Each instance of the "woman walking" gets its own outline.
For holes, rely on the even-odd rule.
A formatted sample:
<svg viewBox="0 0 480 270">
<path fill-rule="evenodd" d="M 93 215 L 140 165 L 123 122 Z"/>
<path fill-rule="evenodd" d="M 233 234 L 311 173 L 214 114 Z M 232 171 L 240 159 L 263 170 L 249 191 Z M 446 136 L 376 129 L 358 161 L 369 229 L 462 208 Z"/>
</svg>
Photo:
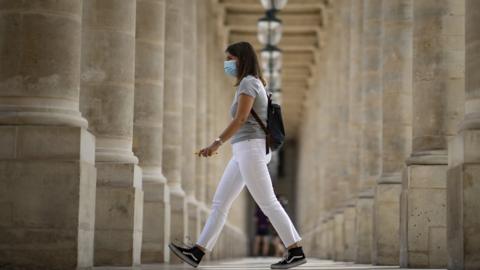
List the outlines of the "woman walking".
<svg viewBox="0 0 480 270">
<path fill-rule="evenodd" d="M 301 238 L 285 211 L 275 196 L 267 166 L 271 158 L 271 151 L 266 155 L 266 143 L 265 134 L 263 130 L 250 113 L 252 108 L 266 124 L 268 99 L 265 88 L 266 84 L 262 76 L 256 54 L 252 46 L 247 42 L 241 42 L 230 45 L 226 50 L 226 60 L 224 64 L 224 73 L 237 78 L 236 91 L 230 111 L 232 121 L 222 133 L 211 145 L 200 150 L 198 155 L 205 157 L 211 156 L 225 142 L 231 138 L 233 156 L 225 169 L 212 201 L 212 211 L 195 245 L 187 248 L 171 243 L 169 247 L 178 257 L 192 266 L 197 267 L 205 253 L 212 250 L 226 221 L 228 212 L 234 200 L 239 194 L 245 185 L 252 196 L 261 209 L 269 219 L 287 249 L 287 254 L 280 262 L 271 265 L 271 269 L 285 269 L 300 265 L 307 261 L 299 242 Z"/>
</svg>

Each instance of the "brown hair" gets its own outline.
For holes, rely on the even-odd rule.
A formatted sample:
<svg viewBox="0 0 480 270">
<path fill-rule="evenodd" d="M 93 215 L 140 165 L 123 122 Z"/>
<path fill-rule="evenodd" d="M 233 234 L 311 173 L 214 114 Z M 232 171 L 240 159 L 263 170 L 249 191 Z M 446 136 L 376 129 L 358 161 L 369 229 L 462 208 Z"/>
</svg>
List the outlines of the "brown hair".
<svg viewBox="0 0 480 270">
<path fill-rule="evenodd" d="M 235 86 L 238 86 L 241 80 L 246 76 L 251 75 L 261 80 L 264 86 L 266 86 L 266 82 L 263 77 L 261 71 L 256 53 L 251 44 L 247 42 L 240 42 L 229 45 L 225 51 L 238 58 L 237 69 L 237 81 Z"/>
</svg>

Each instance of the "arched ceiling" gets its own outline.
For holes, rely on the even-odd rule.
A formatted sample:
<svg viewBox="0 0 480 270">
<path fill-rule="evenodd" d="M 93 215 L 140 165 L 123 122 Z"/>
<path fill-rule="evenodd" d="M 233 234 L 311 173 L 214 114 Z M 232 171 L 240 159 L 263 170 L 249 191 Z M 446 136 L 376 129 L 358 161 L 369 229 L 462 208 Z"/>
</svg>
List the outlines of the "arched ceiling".
<svg viewBox="0 0 480 270">
<path fill-rule="evenodd" d="M 326 0 L 289 0 L 286 7 L 276 16 L 282 20 L 283 32 L 282 38 L 278 46 L 283 52 L 282 79 L 282 109 L 288 138 L 296 138 L 304 108 L 307 92 L 314 79 L 315 70 L 318 59 L 318 53 L 321 46 L 323 26 L 325 22 L 324 10 L 327 3 Z M 219 15 L 219 25 L 225 45 L 240 41 L 249 41 L 259 53 L 262 46 L 257 39 L 257 20 L 264 16 L 265 12 L 259 0 L 215 0 Z"/>
</svg>

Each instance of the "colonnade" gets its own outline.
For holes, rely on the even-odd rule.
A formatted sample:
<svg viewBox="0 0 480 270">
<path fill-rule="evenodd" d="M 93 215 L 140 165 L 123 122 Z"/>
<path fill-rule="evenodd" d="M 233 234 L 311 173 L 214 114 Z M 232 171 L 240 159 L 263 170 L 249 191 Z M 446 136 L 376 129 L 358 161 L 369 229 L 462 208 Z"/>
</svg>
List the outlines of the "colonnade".
<svg viewBox="0 0 480 270">
<path fill-rule="evenodd" d="M 309 94 L 306 116 L 308 120 L 303 125 L 300 152 L 302 163 L 298 178 L 302 180 L 297 195 L 300 226 L 306 240 L 305 246 L 309 253 L 324 258 L 382 265 L 400 265 L 404 267 L 415 267 L 461 269 L 478 269 L 480 265 L 479 217 L 480 205 L 478 185 L 480 180 L 478 134 L 479 109 L 478 102 L 478 64 L 480 60 L 479 35 L 475 27 L 479 22 L 480 5 L 474 0 L 450 0 L 434 1 L 412 0 L 332 0 L 325 11 L 324 42 L 320 51 L 316 82 Z M 320 135 L 316 139 L 306 140 L 313 129 Z M 319 210 L 313 213 L 304 209 L 312 209 L 312 204 Z"/>
<path fill-rule="evenodd" d="M 210 144 L 229 122 L 228 110 L 234 90 L 233 82 L 223 75 L 224 43 L 218 36 L 219 8 L 211 1 L 179 0 L 93 0 L 19 1 L 11 0 L 0 3 L 0 59 L 0 219 L 0 265 L 62 269 L 88 268 L 94 265 L 137 265 L 141 263 L 179 262 L 171 258 L 167 245 L 170 241 L 194 242 L 205 221 L 217 182 L 230 155 L 228 147 L 223 147 L 218 155 L 207 159 L 195 157 L 195 151 Z M 245 214 L 245 195 L 238 198 L 216 247 L 209 257 L 214 259 L 243 256 L 247 253 Z"/>
</svg>

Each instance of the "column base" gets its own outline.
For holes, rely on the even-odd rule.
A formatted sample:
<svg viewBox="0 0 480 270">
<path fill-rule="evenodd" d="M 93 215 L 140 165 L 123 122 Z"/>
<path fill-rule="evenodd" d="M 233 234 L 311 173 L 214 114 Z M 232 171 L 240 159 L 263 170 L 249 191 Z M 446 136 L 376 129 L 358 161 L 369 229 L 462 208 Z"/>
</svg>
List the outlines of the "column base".
<svg viewBox="0 0 480 270">
<path fill-rule="evenodd" d="M 455 270 L 469 270 L 480 269 L 480 217 L 478 214 L 480 211 L 480 201 L 477 196 L 480 194 L 480 164 L 462 164 L 448 170 L 448 203 L 447 217 L 448 257 L 448 269 Z"/>
<path fill-rule="evenodd" d="M 328 257 L 328 237 L 327 233 L 328 221 L 327 219 L 323 218 L 321 222 L 320 233 L 319 231 L 320 237 L 320 244 L 319 257 L 322 259 L 327 259 Z"/>
<path fill-rule="evenodd" d="M 401 183 L 401 175 L 398 175 L 397 181 L 384 182 L 378 183 L 375 189 L 374 208 L 373 236 L 372 257 L 372 264 L 377 265 L 398 265 L 400 247 L 399 243 L 400 213 L 400 199 L 402 186 Z"/>
<path fill-rule="evenodd" d="M 194 197 L 187 197 L 187 204 L 188 218 L 188 222 L 187 239 L 189 239 L 189 242 L 195 243 L 198 237 L 198 232 L 197 234 L 198 226 L 199 212 L 198 207 L 199 209 L 199 204 Z"/>
<path fill-rule="evenodd" d="M 334 229 L 335 247 L 334 260 L 339 261 L 344 261 L 345 253 L 344 255 L 345 250 L 344 243 L 344 215 L 343 210 L 337 210 L 334 214 Z"/>
<path fill-rule="evenodd" d="M 62 269 L 71 270 L 91 267 L 93 263 L 93 248 L 95 213 L 96 170 L 94 165 L 95 137 L 83 128 L 75 127 L 47 126 L 0 126 L 0 264 L 9 269 Z"/>
<path fill-rule="evenodd" d="M 170 188 L 170 194 L 171 216 L 170 230 L 171 234 L 171 241 L 176 242 L 187 242 L 186 235 L 187 237 L 188 223 L 188 214 L 187 203 L 185 195 L 180 188 Z M 176 256 L 170 254 L 170 264 L 177 264 L 183 262 Z"/>
<path fill-rule="evenodd" d="M 445 268 L 447 264 L 446 234 L 446 175 L 447 165 L 409 165 L 406 170 L 402 185 L 400 226 L 400 263 L 401 267 L 424 268 Z"/>
<path fill-rule="evenodd" d="M 344 236 L 345 250 L 344 261 L 354 261 L 355 257 L 355 249 L 354 251 L 355 243 L 355 236 L 356 238 L 355 232 L 356 210 L 356 206 L 353 202 L 347 205 L 344 211 Z"/>
<path fill-rule="evenodd" d="M 141 254 L 143 219 L 143 207 L 144 197 L 141 184 L 142 178 L 141 168 L 133 164 L 103 163 L 97 163 L 98 174 L 97 187 L 97 199 L 95 233 L 95 251 L 94 264 L 97 266 L 105 265 L 116 266 L 125 266 L 140 265 Z"/>
<path fill-rule="evenodd" d="M 207 220 L 210 213 L 210 210 L 205 203 L 202 203 L 200 209 L 200 217 L 199 215 L 200 223 L 199 234 L 198 234 L 199 236 Z M 211 260 L 211 258 L 210 253 L 206 253 L 204 257 L 205 258 L 201 260 L 204 261 L 202 260 L 209 261 Z"/>
<path fill-rule="evenodd" d="M 334 250 L 335 252 L 335 248 L 334 227 L 335 223 L 334 218 L 333 216 L 329 216 L 326 222 L 326 235 L 327 241 L 326 239 L 327 245 L 327 259 L 333 260 L 335 255 Z"/>
<path fill-rule="evenodd" d="M 355 250 L 355 263 L 364 264 L 371 264 L 371 247 L 373 232 L 373 210 L 374 190 L 370 189 L 363 192 L 358 196 L 356 206 L 356 227 Z"/>
<path fill-rule="evenodd" d="M 170 253 L 168 246 L 170 239 L 170 226 L 171 222 L 170 211 L 170 195 L 168 185 L 163 182 L 144 182 L 144 210 L 143 233 L 141 259 L 142 263 L 149 263 L 168 262 Z"/>
<path fill-rule="evenodd" d="M 480 217 L 478 214 L 480 211 L 480 200 L 477 195 L 480 194 L 480 154 L 478 150 L 480 146 L 480 130 L 462 130 L 450 143 L 449 147 L 450 167 L 448 171 L 447 206 L 447 217 L 448 265 L 448 269 L 457 270 L 467 270 L 480 269 Z"/>
</svg>

